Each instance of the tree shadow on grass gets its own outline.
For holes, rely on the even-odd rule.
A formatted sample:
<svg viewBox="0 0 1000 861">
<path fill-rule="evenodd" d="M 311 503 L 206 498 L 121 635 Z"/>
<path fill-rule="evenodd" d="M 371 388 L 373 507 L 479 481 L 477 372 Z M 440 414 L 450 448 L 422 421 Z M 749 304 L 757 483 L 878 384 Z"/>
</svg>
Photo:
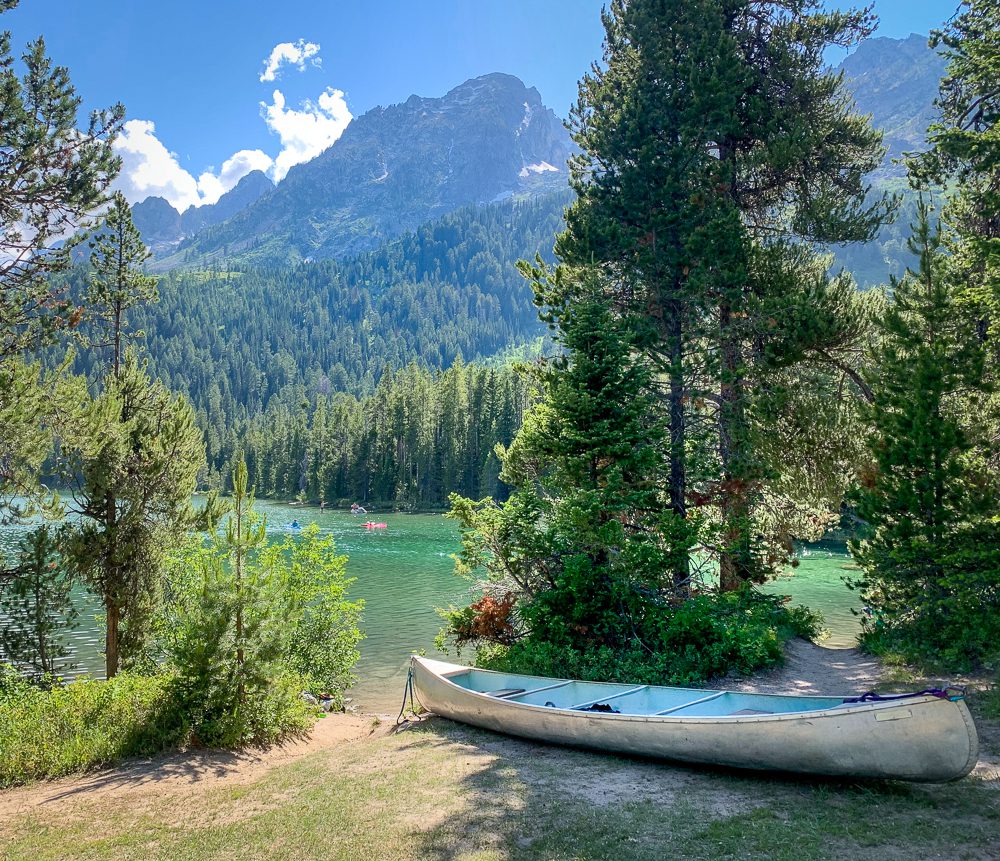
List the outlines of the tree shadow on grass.
<svg viewBox="0 0 1000 861">
<path fill-rule="evenodd" d="M 918 786 L 895 782 L 846 782 L 842 780 L 703 767 L 581 751 L 508 737 L 430 717 L 406 730 L 407 744 L 419 751 L 462 757 L 465 765 L 457 779 L 457 809 L 441 810 L 438 819 L 422 830 L 414 857 L 445 861 L 477 859 L 574 859 L 600 861 L 611 858 L 657 861 L 667 856 L 696 859 L 759 857 L 783 859 L 861 858 L 875 846 L 895 850 L 911 844 L 921 858 L 940 840 L 947 851 L 944 832 L 958 827 L 972 851 L 988 852 L 1000 820 L 1000 808 L 982 810 L 983 790 L 973 786 Z"/>
<path fill-rule="evenodd" d="M 145 759 L 130 759 L 101 771 L 80 777 L 73 781 L 73 785 L 45 797 L 40 803 L 47 804 L 69 797 L 127 787 L 139 787 L 168 781 L 194 783 L 210 778 L 215 779 L 224 778 L 239 768 L 246 760 L 246 755 L 239 752 L 212 750 L 178 752 Z"/>
</svg>

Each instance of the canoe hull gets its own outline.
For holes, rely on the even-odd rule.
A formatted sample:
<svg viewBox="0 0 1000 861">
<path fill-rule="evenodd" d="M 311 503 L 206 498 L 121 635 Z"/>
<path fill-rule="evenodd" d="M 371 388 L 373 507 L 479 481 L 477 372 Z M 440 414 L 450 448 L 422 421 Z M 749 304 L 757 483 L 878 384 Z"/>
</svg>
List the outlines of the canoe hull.
<svg viewBox="0 0 1000 861">
<path fill-rule="evenodd" d="M 708 717 L 675 717 L 586 712 L 509 702 L 449 682 L 446 675 L 464 671 L 466 667 L 415 657 L 412 663 L 413 680 L 420 705 L 437 715 L 489 730 L 552 743 L 604 751 L 729 767 L 861 778 L 941 782 L 958 779 L 970 773 L 978 758 L 978 738 L 965 702 L 926 697 L 779 715 Z"/>
</svg>

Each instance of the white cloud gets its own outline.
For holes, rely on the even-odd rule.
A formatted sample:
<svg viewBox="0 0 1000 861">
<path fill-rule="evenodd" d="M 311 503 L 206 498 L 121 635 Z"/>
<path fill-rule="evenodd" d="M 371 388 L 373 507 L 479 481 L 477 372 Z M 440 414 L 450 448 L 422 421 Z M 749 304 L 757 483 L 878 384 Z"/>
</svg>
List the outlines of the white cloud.
<svg viewBox="0 0 1000 861">
<path fill-rule="evenodd" d="M 123 160 L 122 170 L 115 184 L 132 204 L 151 196 L 162 196 L 181 213 L 189 207 L 214 203 L 227 191 L 234 187 L 243 176 L 256 169 L 267 171 L 273 167 L 273 160 L 261 150 L 241 150 L 225 161 L 219 171 L 205 170 L 197 179 L 180 165 L 177 158 L 156 136 L 154 122 L 146 120 L 128 120 L 114 144 L 115 151 Z"/>
<path fill-rule="evenodd" d="M 170 152 L 156 136 L 154 122 L 146 120 L 130 120 L 125 123 L 122 133 L 115 139 L 114 150 L 123 160 L 122 170 L 116 184 L 130 202 L 135 203 L 149 196 L 162 196 L 181 212 L 191 205 L 199 205 L 201 201 L 197 182 L 194 177 L 180 166 L 174 153 Z"/>
<path fill-rule="evenodd" d="M 316 104 L 309 100 L 304 101 L 298 110 L 286 108 L 284 94 L 278 90 L 273 91 L 273 104 L 261 103 L 262 114 L 269 129 L 279 136 L 282 148 L 273 165 L 272 176 L 276 182 L 282 180 L 292 166 L 310 160 L 338 140 L 353 118 L 347 105 L 343 91 L 328 87 L 319 97 Z"/>
<path fill-rule="evenodd" d="M 230 190 L 245 176 L 255 170 L 269 172 L 274 164 L 270 156 L 258 149 L 254 150 L 240 150 L 224 162 L 218 174 L 208 171 L 203 172 L 198 179 L 199 190 L 203 196 L 203 203 L 214 203 L 226 192 Z"/>
<path fill-rule="evenodd" d="M 300 39 L 295 43 L 290 42 L 280 43 L 275 46 L 265 63 L 265 68 L 259 77 L 259 82 L 272 82 L 276 80 L 277 74 L 283 65 L 294 65 L 300 72 L 305 70 L 307 60 L 312 60 L 311 64 L 315 66 L 322 65 L 318 54 L 321 46 L 317 44 Z"/>
</svg>

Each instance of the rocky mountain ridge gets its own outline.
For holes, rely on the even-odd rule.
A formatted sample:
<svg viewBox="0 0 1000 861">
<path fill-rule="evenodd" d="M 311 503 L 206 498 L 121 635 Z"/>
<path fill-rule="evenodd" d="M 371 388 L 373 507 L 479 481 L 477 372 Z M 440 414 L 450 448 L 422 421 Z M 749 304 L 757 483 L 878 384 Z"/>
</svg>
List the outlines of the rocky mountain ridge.
<svg viewBox="0 0 1000 861">
<path fill-rule="evenodd" d="M 164 199 L 152 198 L 134 206 L 135 220 L 158 258 L 153 267 L 160 270 L 224 259 L 247 263 L 281 264 L 313 259 L 344 259 L 375 248 L 449 212 L 510 197 L 533 197 L 567 187 L 566 161 L 574 146 L 562 122 L 544 105 L 538 92 L 511 75 L 494 73 L 467 81 L 437 99 L 415 95 L 396 105 L 375 108 L 352 121 L 338 141 L 314 159 L 293 168 L 277 188 L 259 171 L 248 175 L 215 205 L 177 213 Z M 903 40 L 877 37 L 866 41 L 838 65 L 858 107 L 885 131 L 886 161 L 873 179 L 895 181 L 906 171 L 897 160 L 922 146 L 926 129 L 936 116 L 933 103 L 945 61 L 929 48 L 926 37 L 914 34 Z"/>
<path fill-rule="evenodd" d="M 164 197 L 152 196 L 132 206 L 133 219 L 146 243 L 155 254 L 169 253 L 184 239 L 192 236 L 206 227 L 223 222 L 274 189 L 274 184 L 262 171 L 254 170 L 240 179 L 236 186 L 221 196 L 216 203 L 197 207 L 191 206 L 181 214 Z"/>
<path fill-rule="evenodd" d="M 250 262 L 291 262 L 304 259 L 343 258 L 374 248 L 456 208 L 521 196 L 531 197 L 565 187 L 567 180 L 566 161 L 573 147 L 568 133 L 553 111 L 544 105 L 538 92 L 511 75 L 496 73 L 467 81 L 438 99 L 413 96 L 398 105 L 375 108 L 352 121 L 338 141 L 314 159 L 293 168 L 275 190 L 265 193 L 222 224 L 207 227 L 158 264 L 163 269 L 194 257 L 202 261 L 234 256 Z"/>
</svg>

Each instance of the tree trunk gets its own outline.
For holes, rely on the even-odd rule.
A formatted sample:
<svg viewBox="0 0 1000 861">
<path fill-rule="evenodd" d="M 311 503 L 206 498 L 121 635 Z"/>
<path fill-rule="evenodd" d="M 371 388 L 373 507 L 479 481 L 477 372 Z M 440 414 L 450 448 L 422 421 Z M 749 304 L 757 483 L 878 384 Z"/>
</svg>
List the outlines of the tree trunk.
<svg viewBox="0 0 1000 861">
<path fill-rule="evenodd" d="M 115 497 L 109 493 L 105 496 L 105 527 L 108 540 L 103 561 L 104 565 L 106 625 L 106 676 L 109 680 L 116 675 L 119 668 L 119 631 L 121 608 L 112 595 L 119 594 L 121 572 L 116 562 L 117 552 L 116 546 L 117 508 Z"/>
<path fill-rule="evenodd" d="M 119 656 L 118 651 L 119 633 L 120 611 L 118 606 L 112 602 L 108 602 L 106 606 L 106 679 L 111 679 L 117 674 L 119 666 Z"/>
<path fill-rule="evenodd" d="M 116 379 L 120 378 L 121 352 L 122 322 L 122 309 L 121 302 L 117 301 L 115 305 L 114 320 L 114 339 L 113 372 Z"/>
<path fill-rule="evenodd" d="M 683 325 L 680 308 L 672 304 L 669 323 L 670 387 L 669 401 L 670 415 L 670 506 L 675 515 L 682 520 L 687 519 L 686 506 L 687 481 L 686 468 L 686 442 L 685 383 L 683 369 Z M 679 597 L 686 597 L 689 593 L 690 563 L 686 548 L 684 554 L 678 553 L 672 573 L 674 588 Z"/>
<path fill-rule="evenodd" d="M 739 341 L 734 329 L 732 310 L 728 304 L 721 304 L 719 314 L 721 367 L 719 422 L 719 452 L 723 476 L 719 488 L 719 504 L 723 529 L 720 554 L 720 590 L 724 592 L 737 590 L 745 581 L 752 579 L 749 486 L 747 471 L 748 452 L 746 435 L 745 390 Z"/>
</svg>

